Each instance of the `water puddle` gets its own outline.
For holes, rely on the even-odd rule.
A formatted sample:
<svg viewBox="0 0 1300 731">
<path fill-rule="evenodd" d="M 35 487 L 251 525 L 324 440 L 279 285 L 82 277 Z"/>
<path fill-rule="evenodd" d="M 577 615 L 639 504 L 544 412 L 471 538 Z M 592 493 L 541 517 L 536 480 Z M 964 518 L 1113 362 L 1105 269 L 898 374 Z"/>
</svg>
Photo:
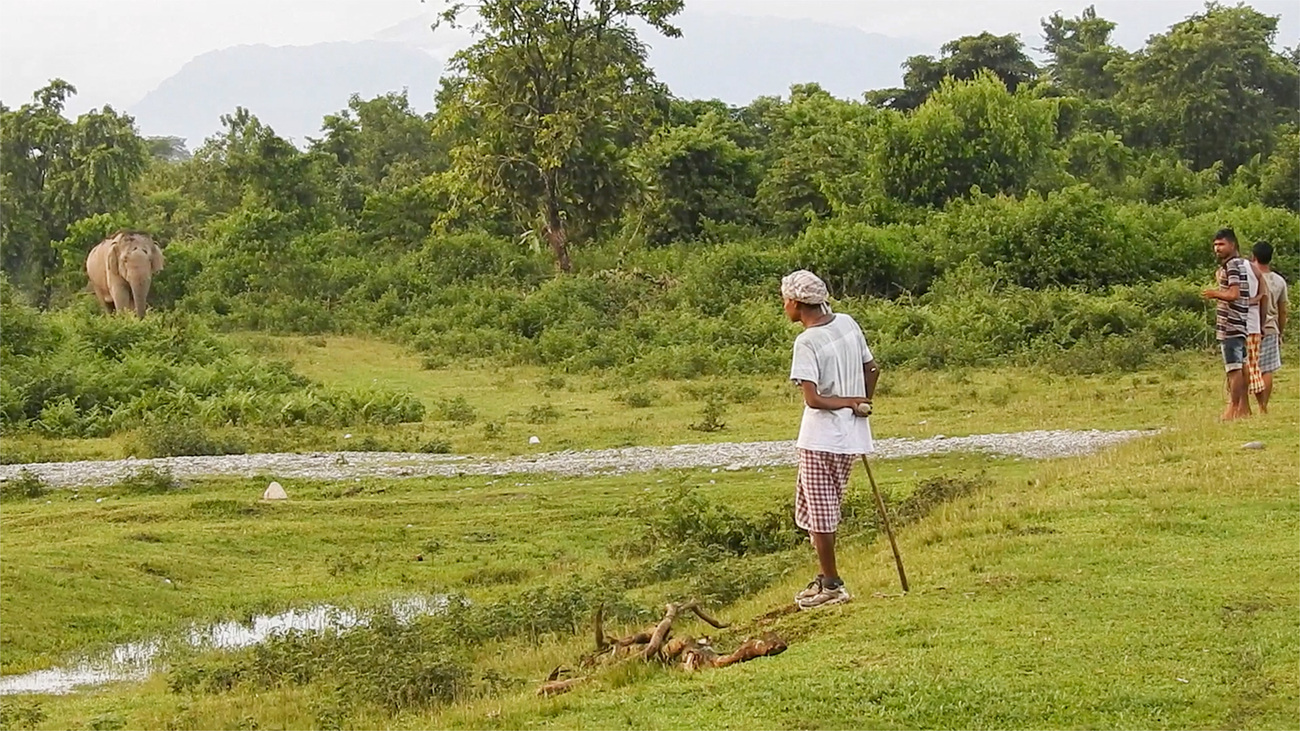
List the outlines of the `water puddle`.
<svg viewBox="0 0 1300 731">
<path fill-rule="evenodd" d="M 161 667 L 158 661 L 167 643 L 161 639 L 117 645 L 103 658 L 84 660 L 72 665 L 0 677 L 0 695 L 23 694 L 65 694 L 80 689 L 115 682 L 143 680 Z M 319 605 L 304 609 L 292 609 L 279 614 L 256 616 L 248 623 L 229 621 L 201 627 L 193 626 L 182 634 L 179 641 L 198 650 L 237 650 L 261 643 L 272 637 L 298 631 L 311 633 L 340 632 L 368 624 L 372 612 L 326 605 Z M 408 597 L 390 602 L 389 609 L 399 622 L 409 622 L 419 617 L 438 613 L 446 609 L 449 600 L 443 595 Z"/>
</svg>

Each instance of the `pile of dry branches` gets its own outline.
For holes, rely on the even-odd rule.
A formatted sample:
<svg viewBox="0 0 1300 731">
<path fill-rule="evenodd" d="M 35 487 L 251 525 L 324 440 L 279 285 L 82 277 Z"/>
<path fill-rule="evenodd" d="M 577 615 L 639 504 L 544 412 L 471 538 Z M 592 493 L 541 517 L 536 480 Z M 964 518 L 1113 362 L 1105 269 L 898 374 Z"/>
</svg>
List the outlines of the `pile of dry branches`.
<svg viewBox="0 0 1300 731">
<path fill-rule="evenodd" d="M 584 657 L 580 664 L 589 667 L 638 658 L 644 661 L 679 662 L 686 669 L 692 671 L 708 668 L 720 668 L 761 657 L 780 654 L 788 647 L 782 638 L 769 631 L 760 637 L 747 639 L 734 651 L 728 654 L 721 654 L 713 648 L 708 637 L 671 638 L 672 623 L 680 616 L 691 612 L 711 626 L 721 629 L 730 626 L 711 617 L 693 601 L 680 604 L 670 603 L 666 605 L 664 617 L 653 627 L 641 632 L 618 638 L 606 637 L 603 627 L 603 607 L 597 609 L 595 617 L 595 652 Z M 546 682 L 536 690 L 539 695 L 549 696 L 562 693 L 587 680 L 588 676 L 561 678 L 569 671 L 561 666 L 552 671 Z"/>
</svg>

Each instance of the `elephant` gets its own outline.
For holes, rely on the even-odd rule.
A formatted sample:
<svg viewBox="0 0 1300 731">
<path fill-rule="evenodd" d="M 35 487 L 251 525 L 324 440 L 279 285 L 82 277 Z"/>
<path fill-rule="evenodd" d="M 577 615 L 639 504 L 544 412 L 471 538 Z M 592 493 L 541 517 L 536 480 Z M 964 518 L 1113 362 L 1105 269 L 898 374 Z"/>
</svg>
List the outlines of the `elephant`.
<svg viewBox="0 0 1300 731">
<path fill-rule="evenodd" d="M 164 267 L 164 258 L 161 248 L 145 233 L 130 231 L 119 231 L 101 242 L 92 249 L 86 260 L 86 269 L 93 292 L 105 311 L 121 311 L 134 310 L 139 318 L 144 318 L 152 276 Z"/>
</svg>

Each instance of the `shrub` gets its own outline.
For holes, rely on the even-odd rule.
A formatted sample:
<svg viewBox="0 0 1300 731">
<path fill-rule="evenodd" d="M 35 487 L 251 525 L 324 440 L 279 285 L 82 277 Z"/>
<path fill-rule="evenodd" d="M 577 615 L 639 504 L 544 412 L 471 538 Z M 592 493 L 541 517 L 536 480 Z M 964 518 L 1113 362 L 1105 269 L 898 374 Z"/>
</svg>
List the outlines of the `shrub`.
<svg viewBox="0 0 1300 731">
<path fill-rule="evenodd" d="M 423 441 L 416 450 L 422 453 L 435 454 L 449 454 L 452 450 L 451 443 L 443 439 L 435 439 Z"/>
<path fill-rule="evenodd" d="M 115 486 L 119 491 L 131 494 L 161 494 L 173 491 L 182 487 L 180 481 L 175 478 L 169 468 L 157 468 L 147 464 L 118 481 Z"/>
<path fill-rule="evenodd" d="M 631 408 L 647 408 L 654 405 L 660 399 L 660 394 L 656 389 L 646 386 L 621 393 L 614 399 L 620 402 Z"/>
<path fill-rule="evenodd" d="M 473 423 L 477 418 L 477 410 L 461 396 L 457 396 L 437 402 L 436 411 L 440 419 L 463 424 Z"/>
<path fill-rule="evenodd" d="M 0 482 L 0 500 L 34 499 L 44 496 L 49 488 L 45 481 L 37 475 L 25 468 L 20 471 L 18 476 L 10 480 Z"/>
<path fill-rule="evenodd" d="M 551 404 L 530 406 L 525 416 L 526 422 L 532 424 L 543 424 L 552 423 L 558 420 L 560 416 L 559 411 Z"/>
<path fill-rule="evenodd" d="M 201 425 L 193 421 L 166 422 L 158 418 L 149 418 L 139 434 L 138 444 L 145 457 L 195 456 L 208 455 L 243 454 L 246 450 L 245 446 L 232 437 L 223 439 L 215 437 Z"/>
<path fill-rule="evenodd" d="M 701 412 L 700 420 L 687 426 L 693 430 L 703 432 L 713 432 L 725 429 L 726 425 L 722 420 L 726 410 L 725 404 L 721 399 L 711 398 L 705 404 Z"/>
<path fill-rule="evenodd" d="M 811 227 L 800 236 L 794 248 L 792 267 L 810 269 L 824 280 L 835 296 L 867 296 L 892 297 L 904 290 L 918 290 L 929 284 L 930 263 L 921 260 L 914 244 L 915 233 L 908 227 L 895 226 L 880 228 L 862 224 L 830 223 Z"/>
</svg>

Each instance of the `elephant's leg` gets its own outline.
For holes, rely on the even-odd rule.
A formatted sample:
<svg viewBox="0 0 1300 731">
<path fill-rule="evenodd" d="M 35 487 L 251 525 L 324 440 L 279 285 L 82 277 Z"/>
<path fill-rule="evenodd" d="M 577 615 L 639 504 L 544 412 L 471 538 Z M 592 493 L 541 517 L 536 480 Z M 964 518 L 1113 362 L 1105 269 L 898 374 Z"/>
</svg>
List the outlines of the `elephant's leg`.
<svg viewBox="0 0 1300 731">
<path fill-rule="evenodd" d="M 134 308 L 134 304 L 130 287 L 125 279 L 117 278 L 111 278 L 109 282 L 111 296 L 115 312 L 131 312 Z"/>
</svg>

